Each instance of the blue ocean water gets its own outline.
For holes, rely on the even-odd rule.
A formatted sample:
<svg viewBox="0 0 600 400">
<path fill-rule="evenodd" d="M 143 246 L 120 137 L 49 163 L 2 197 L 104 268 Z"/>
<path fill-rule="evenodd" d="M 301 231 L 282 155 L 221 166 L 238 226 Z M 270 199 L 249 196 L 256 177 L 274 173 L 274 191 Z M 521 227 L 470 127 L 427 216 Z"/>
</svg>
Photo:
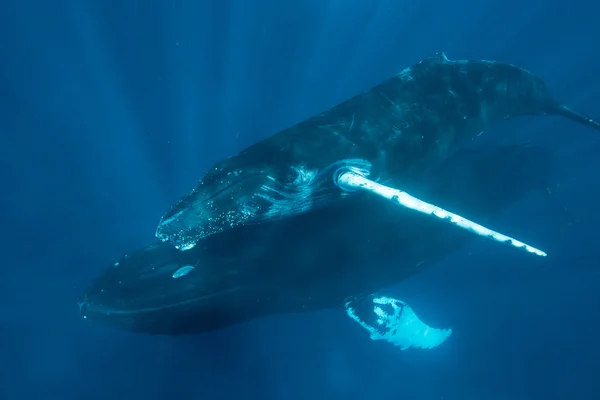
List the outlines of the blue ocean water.
<svg viewBox="0 0 600 400">
<path fill-rule="evenodd" d="M 600 5 L 562 0 L 418 2 L 383 0 L 230 1 L 152 0 L 143 2 L 53 0 L 5 1 L 0 7 L 0 132 L 2 263 L 0 270 L 0 399 L 448 399 L 600 399 L 600 345 L 596 336 L 600 325 L 600 273 L 598 241 L 600 186 L 598 133 L 559 118 L 521 118 L 501 123 L 483 135 L 480 141 L 496 145 L 526 140 L 552 148 L 560 156 L 554 195 L 575 217 L 575 223 L 542 195 L 533 193 L 505 212 L 501 223 L 534 243 L 542 243 L 549 256 L 545 262 L 532 262 L 517 252 L 478 240 L 440 264 L 399 285 L 396 294 L 436 326 L 453 328 L 453 336 L 438 349 L 400 351 L 385 343 L 374 342 L 339 310 L 271 317 L 203 335 L 173 338 L 135 335 L 83 322 L 75 300 L 94 276 L 122 254 L 151 240 L 160 216 L 216 162 L 269 135 L 328 108 L 440 50 L 453 59 L 492 59 L 517 64 L 541 76 L 564 103 L 593 116 L 600 117 L 600 57 L 596 52 L 600 29 L 597 20 Z"/>
</svg>

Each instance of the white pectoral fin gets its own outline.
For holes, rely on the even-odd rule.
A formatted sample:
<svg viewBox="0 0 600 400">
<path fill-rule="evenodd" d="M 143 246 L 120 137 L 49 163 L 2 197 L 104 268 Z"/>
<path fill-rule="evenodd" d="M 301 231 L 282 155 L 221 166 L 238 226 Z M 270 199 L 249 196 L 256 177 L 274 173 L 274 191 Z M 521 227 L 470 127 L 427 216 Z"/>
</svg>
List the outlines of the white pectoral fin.
<svg viewBox="0 0 600 400">
<path fill-rule="evenodd" d="M 367 296 L 358 296 L 347 299 L 345 305 L 347 315 L 368 331 L 372 340 L 384 340 L 404 350 L 411 347 L 429 349 L 435 348 L 444 342 L 452 333 L 452 329 L 441 329 L 433 328 L 421 321 L 408 304 L 396 299 L 383 296 L 369 295 Z"/>
<path fill-rule="evenodd" d="M 365 177 L 354 171 L 351 170 L 339 173 L 336 182 L 341 189 L 348 191 L 362 190 L 382 197 L 390 201 L 399 206 L 417 211 L 446 221 L 458 227 L 478 235 L 486 237 L 495 241 L 508 244 L 514 247 L 523 249 L 539 256 L 546 256 L 546 253 L 529 245 L 510 237 L 485 227 L 456 214 L 450 212 L 432 204 L 423 201 L 401 190 L 389 187 L 378 183 Z"/>
</svg>

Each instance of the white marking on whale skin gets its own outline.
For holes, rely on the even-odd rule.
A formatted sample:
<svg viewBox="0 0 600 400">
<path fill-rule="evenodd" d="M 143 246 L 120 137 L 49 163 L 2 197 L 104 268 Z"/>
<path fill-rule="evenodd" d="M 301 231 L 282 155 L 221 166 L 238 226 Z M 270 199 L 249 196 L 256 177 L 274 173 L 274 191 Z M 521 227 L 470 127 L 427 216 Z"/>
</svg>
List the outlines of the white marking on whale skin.
<svg viewBox="0 0 600 400">
<path fill-rule="evenodd" d="M 178 250 L 185 251 L 189 250 L 195 247 L 196 243 L 194 242 L 189 242 L 191 243 L 187 243 L 175 246 Z"/>
<path fill-rule="evenodd" d="M 196 268 L 195 267 L 190 265 L 186 265 L 178 269 L 173 273 L 172 278 L 176 279 L 187 275 L 192 271 Z"/>
<path fill-rule="evenodd" d="M 166 225 L 170 223 L 175 220 L 184 213 L 185 210 L 183 210 L 176 213 L 170 217 L 166 219 L 163 219 L 160 223 L 160 225 Z"/>
<path fill-rule="evenodd" d="M 327 124 L 319 125 L 318 128 L 326 130 L 338 136 L 340 135 L 340 131 L 346 129 L 351 132 L 355 122 L 355 113 L 353 113 L 351 119 L 344 121 L 331 124 Z M 345 136 L 340 136 L 343 138 Z"/>
<path fill-rule="evenodd" d="M 349 170 L 344 171 L 337 171 L 334 180 L 341 189 L 347 191 L 353 191 L 362 190 L 382 197 L 401 207 L 410 209 L 450 222 L 451 224 L 481 236 L 486 237 L 495 241 L 508 244 L 539 256 L 546 256 L 546 253 L 529 245 L 508 236 L 492 230 L 458 215 L 434 205 L 423 201 L 403 191 L 380 184 L 365 177 L 355 171 Z"/>
<path fill-rule="evenodd" d="M 234 170 L 236 171 L 231 171 L 226 174 L 229 176 L 234 175 L 232 176 L 236 177 L 240 176 L 243 172 L 243 170 Z"/>
<path fill-rule="evenodd" d="M 389 102 L 390 106 L 388 107 L 381 106 L 381 108 L 399 120 L 405 125 L 408 126 L 408 123 L 404 120 L 404 116 L 406 109 L 396 102 L 395 102 L 388 97 L 382 92 L 380 92 L 379 95 Z"/>
<path fill-rule="evenodd" d="M 372 299 L 373 306 L 372 311 L 377 317 L 376 322 L 378 326 L 373 326 L 360 319 L 352 305 L 351 300 L 345 303 L 346 312 L 348 316 L 368 331 L 372 340 L 384 340 L 405 350 L 411 347 L 426 349 L 431 349 L 437 347 L 447 340 L 452 333 L 452 329 L 442 329 L 432 328 L 420 320 L 409 305 L 402 301 L 384 296 Z M 389 315 L 380 305 L 388 305 L 392 307 L 393 313 Z"/>
<path fill-rule="evenodd" d="M 404 81 L 409 81 L 414 80 L 414 78 L 412 74 L 412 70 L 411 67 L 407 67 L 396 75 L 396 78 L 398 78 Z"/>
</svg>

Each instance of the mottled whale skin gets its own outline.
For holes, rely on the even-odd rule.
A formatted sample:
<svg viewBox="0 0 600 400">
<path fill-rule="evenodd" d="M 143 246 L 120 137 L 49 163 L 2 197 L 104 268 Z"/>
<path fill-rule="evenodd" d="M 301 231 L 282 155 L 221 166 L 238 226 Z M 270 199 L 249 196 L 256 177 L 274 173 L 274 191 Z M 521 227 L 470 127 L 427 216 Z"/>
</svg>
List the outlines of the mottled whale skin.
<svg viewBox="0 0 600 400">
<path fill-rule="evenodd" d="M 277 313 L 291 313 L 343 306 L 347 297 L 376 292 L 401 281 L 442 259 L 476 237 L 442 221 L 396 207 L 377 197 L 362 195 L 341 203 L 337 207 L 325 208 L 278 221 L 236 228 L 207 238 L 188 251 L 180 251 L 169 244 L 160 241 L 120 259 L 97 278 L 80 298 L 79 307 L 85 318 L 134 332 L 172 335 L 198 333 Z M 482 221 L 487 222 L 532 189 L 545 189 L 554 164 L 553 155 L 544 149 L 523 144 L 480 150 L 461 150 L 408 186 L 413 192 Z"/>
<path fill-rule="evenodd" d="M 436 165 L 457 150 L 461 144 L 480 133 L 494 121 L 525 115 L 559 114 L 600 131 L 600 124 L 569 109 L 556 101 L 547 86 L 540 78 L 517 66 L 493 61 L 451 61 L 441 52 L 432 57 L 419 62 L 379 85 L 340 104 L 321 114 L 304 121 L 251 146 L 237 155 L 219 162 L 209 170 L 192 193 L 182 198 L 162 217 L 155 234 L 160 240 L 170 242 L 180 249 L 189 249 L 203 238 L 229 229 L 288 217 L 313 210 L 351 195 L 338 189 L 333 178 L 339 167 L 352 166 L 371 179 L 384 183 L 394 179 L 401 184 Z"/>
</svg>

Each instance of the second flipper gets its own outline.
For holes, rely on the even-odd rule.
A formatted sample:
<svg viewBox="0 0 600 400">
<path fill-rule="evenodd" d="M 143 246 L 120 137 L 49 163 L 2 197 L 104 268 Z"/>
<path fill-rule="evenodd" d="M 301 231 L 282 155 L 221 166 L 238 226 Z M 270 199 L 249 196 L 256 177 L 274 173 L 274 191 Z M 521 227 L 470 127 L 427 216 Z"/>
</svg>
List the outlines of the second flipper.
<svg viewBox="0 0 600 400">
<path fill-rule="evenodd" d="M 452 329 L 441 329 L 433 328 L 421 321 L 408 304 L 402 301 L 388 297 L 373 295 L 353 296 L 345 301 L 346 314 L 368 331 L 372 340 L 384 340 L 397 346 L 402 350 L 412 347 L 427 349 L 435 348 L 444 342 L 452 333 Z"/>
</svg>

